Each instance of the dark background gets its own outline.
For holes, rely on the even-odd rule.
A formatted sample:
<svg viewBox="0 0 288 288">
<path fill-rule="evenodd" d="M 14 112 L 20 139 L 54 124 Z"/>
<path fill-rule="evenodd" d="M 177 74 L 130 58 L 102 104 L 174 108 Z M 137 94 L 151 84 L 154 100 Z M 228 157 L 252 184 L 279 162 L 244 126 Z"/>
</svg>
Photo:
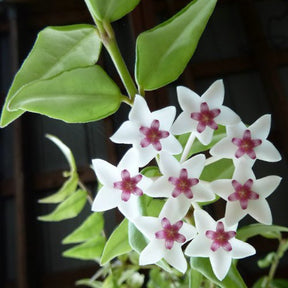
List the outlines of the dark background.
<svg viewBox="0 0 288 288">
<path fill-rule="evenodd" d="M 73 287 L 75 280 L 92 276 L 97 269 L 96 264 L 91 261 L 84 262 L 61 257 L 61 253 L 68 248 L 60 244 L 61 240 L 83 221 L 90 212 L 90 207 L 86 207 L 79 217 L 59 223 L 43 223 L 36 220 L 37 216 L 48 213 L 53 207 L 36 203 L 38 198 L 42 198 L 60 187 L 63 182 L 62 171 L 67 168 L 66 161 L 57 148 L 43 136 L 47 133 L 54 134 L 71 148 L 75 156 L 83 182 L 94 187 L 96 180 L 93 172 L 89 167 L 92 158 L 101 157 L 115 164 L 123 151 L 119 151 L 107 140 L 127 116 L 127 107 L 123 106 L 113 117 L 95 123 L 70 125 L 62 122 L 37 115 L 27 113 L 10 126 L 0 131 L 0 288 L 17 287 L 21 288 L 48 287 L 60 288 Z M 175 91 L 177 85 L 186 85 L 201 95 L 216 79 L 223 78 L 226 92 L 225 104 L 238 113 L 244 122 L 250 125 L 262 115 L 268 113 L 272 114 L 272 127 L 269 139 L 277 146 L 284 158 L 280 163 L 256 163 L 256 176 L 261 177 L 273 174 L 283 177 L 281 185 L 269 198 L 275 224 L 288 226 L 287 206 L 288 202 L 287 189 L 288 122 L 287 111 L 288 84 L 288 0 L 219 0 L 215 11 L 208 24 L 194 56 L 181 77 L 169 86 L 146 94 L 152 110 L 177 102 Z M 0 100 L 2 105 L 14 75 L 32 47 L 38 32 L 45 27 L 92 22 L 83 0 L 64 0 L 6 1 L 0 0 Z M 140 33 L 167 19 L 186 5 L 190 1 L 178 0 L 143 0 L 133 13 L 117 22 L 113 23 L 121 50 L 133 75 L 135 37 Z M 240 262 L 240 269 L 247 282 L 251 283 L 263 272 L 257 268 L 256 261 L 259 257 L 276 248 L 276 242 L 256 238 L 251 240 L 258 252 L 256 256 Z M 111 77 L 120 81 L 106 53 L 102 53 L 100 61 Z M 119 220 L 119 214 L 111 212 L 106 215 L 108 233 Z M 288 260 L 283 258 L 277 276 L 287 278 Z M 215 208 L 216 217 L 223 214 L 223 205 Z"/>
</svg>

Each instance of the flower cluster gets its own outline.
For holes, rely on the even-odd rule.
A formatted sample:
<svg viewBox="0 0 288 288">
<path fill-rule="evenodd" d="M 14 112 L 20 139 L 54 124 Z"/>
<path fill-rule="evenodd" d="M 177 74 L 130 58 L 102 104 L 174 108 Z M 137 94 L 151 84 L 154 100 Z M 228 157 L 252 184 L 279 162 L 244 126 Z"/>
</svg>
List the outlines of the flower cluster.
<svg viewBox="0 0 288 288">
<path fill-rule="evenodd" d="M 257 180 L 252 169 L 256 159 L 267 161 L 278 161 L 282 158 L 276 148 L 267 139 L 271 123 L 271 115 L 264 115 L 248 128 L 237 114 L 223 104 L 224 96 L 223 80 L 217 80 L 201 97 L 186 87 L 177 87 L 178 102 L 183 111 L 174 122 L 177 110 L 173 106 L 151 112 L 144 98 L 138 95 L 129 114 L 129 120 L 125 121 L 111 138 L 112 142 L 132 145 L 116 167 L 100 159 L 93 159 L 93 167 L 102 187 L 98 192 L 93 203 L 92 211 L 103 211 L 117 207 L 125 217 L 134 224 L 147 240 L 147 245 L 140 254 L 139 265 L 154 264 L 164 258 L 171 266 L 184 273 L 187 268 L 186 256 L 193 257 L 208 257 L 215 275 L 220 281 L 227 275 L 233 259 L 243 258 L 254 254 L 255 250 L 251 245 L 237 239 L 237 226 L 239 221 L 248 214 L 262 224 L 272 224 L 271 212 L 266 199 L 279 185 L 281 178 L 277 176 L 268 176 Z M 201 175 L 206 165 L 223 158 L 232 159 L 235 168 L 232 179 L 218 179 L 212 182 L 201 181 Z M 207 159 L 205 155 L 200 153 L 189 158 L 191 148 L 196 137 L 203 145 L 209 145 L 219 125 L 226 126 L 226 136 L 216 143 L 210 150 L 211 157 Z M 158 216 L 143 215 L 139 199 L 144 193 L 147 197 L 165 199 L 165 203 Z M 216 201 L 216 194 L 225 200 L 227 204 L 224 218 L 215 221 L 203 208 L 203 203 Z M 138 171 L 155 158 L 159 168 L 159 176 L 150 178 Z M 175 136 L 190 133 L 187 143 L 183 147 Z M 190 240 L 184 252 L 181 246 Z"/>
</svg>

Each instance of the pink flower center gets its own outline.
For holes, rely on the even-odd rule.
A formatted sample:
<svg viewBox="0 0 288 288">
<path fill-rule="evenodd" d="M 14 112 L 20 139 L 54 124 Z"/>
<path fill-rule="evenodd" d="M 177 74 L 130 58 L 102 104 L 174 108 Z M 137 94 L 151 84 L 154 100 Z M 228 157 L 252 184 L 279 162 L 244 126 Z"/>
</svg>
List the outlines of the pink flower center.
<svg viewBox="0 0 288 288">
<path fill-rule="evenodd" d="M 213 240 L 212 244 L 210 248 L 213 252 L 217 251 L 220 247 L 223 247 L 224 250 L 229 252 L 230 251 L 232 250 L 232 247 L 229 241 L 231 238 L 235 237 L 236 233 L 235 231 L 227 231 L 227 233 L 224 229 L 224 225 L 221 221 L 217 223 L 216 231 L 208 230 L 206 232 L 206 237 L 212 240 Z"/>
<path fill-rule="evenodd" d="M 214 118 L 218 116 L 220 114 L 221 110 L 219 109 L 214 109 L 210 110 L 208 105 L 206 102 L 202 102 L 200 106 L 200 112 L 194 112 L 190 114 L 190 117 L 195 120 L 198 121 L 197 130 L 199 133 L 203 132 L 207 126 L 214 130 L 218 129 L 218 126 L 214 120 Z"/>
<path fill-rule="evenodd" d="M 233 179 L 232 184 L 235 190 L 235 192 L 229 195 L 228 200 L 231 201 L 239 201 L 240 203 L 240 205 L 243 210 L 247 209 L 249 200 L 255 200 L 259 199 L 259 194 L 251 190 L 253 184 L 253 180 L 252 179 L 248 179 L 243 186 L 238 181 L 234 180 Z"/>
<path fill-rule="evenodd" d="M 137 186 L 138 182 L 140 182 L 142 178 L 142 176 L 143 175 L 139 174 L 133 177 L 130 177 L 130 172 L 125 169 L 121 171 L 121 175 L 122 181 L 115 182 L 113 183 L 113 187 L 116 189 L 122 190 L 121 199 L 126 202 L 127 201 L 130 199 L 131 194 L 133 194 L 137 196 L 139 196 L 143 195 L 143 191 L 138 187 Z"/>
<path fill-rule="evenodd" d="M 235 157 L 238 158 L 239 158 L 245 154 L 246 154 L 252 159 L 256 159 L 256 154 L 254 150 L 254 148 L 260 145 L 261 145 L 262 141 L 261 139 L 251 139 L 251 131 L 249 130 L 245 130 L 243 136 L 243 138 L 232 138 L 232 143 L 239 147 L 238 148 L 235 153 Z"/>
<path fill-rule="evenodd" d="M 160 125 L 159 120 L 153 120 L 150 127 L 147 127 L 141 126 L 139 129 L 142 134 L 144 134 L 145 137 L 141 140 L 140 144 L 142 148 L 149 146 L 150 144 L 158 151 L 162 150 L 162 146 L 160 142 L 161 139 L 166 138 L 169 136 L 169 132 L 167 131 L 159 130 Z"/>
<path fill-rule="evenodd" d="M 161 224 L 163 228 L 164 229 L 155 233 L 156 240 L 157 239 L 164 239 L 165 241 L 165 245 L 166 249 L 172 249 L 174 242 L 175 241 L 179 243 L 184 243 L 186 240 L 185 236 L 179 233 L 179 231 L 183 225 L 183 221 L 177 221 L 175 224 L 171 225 L 169 220 L 165 217 L 161 220 Z"/>
<path fill-rule="evenodd" d="M 174 198 L 178 196 L 182 193 L 189 199 L 191 199 L 193 198 L 193 194 L 191 188 L 193 186 L 199 183 L 199 180 L 196 178 L 188 178 L 188 176 L 187 169 L 181 169 L 179 177 L 169 177 L 168 180 L 170 182 L 175 186 L 175 188 L 172 193 L 172 195 Z"/>
</svg>

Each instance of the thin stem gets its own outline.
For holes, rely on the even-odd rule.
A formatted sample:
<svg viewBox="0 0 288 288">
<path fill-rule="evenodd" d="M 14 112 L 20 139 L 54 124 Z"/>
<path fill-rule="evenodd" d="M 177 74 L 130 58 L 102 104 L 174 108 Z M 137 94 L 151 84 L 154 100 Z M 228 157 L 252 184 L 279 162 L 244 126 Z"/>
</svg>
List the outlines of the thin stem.
<svg viewBox="0 0 288 288">
<path fill-rule="evenodd" d="M 118 46 L 115 36 L 114 31 L 110 23 L 108 22 L 103 22 L 102 24 L 98 23 L 96 24 L 105 29 L 103 34 L 103 29 L 99 29 L 101 39 L 111 58 L 123 83 L 131 101 L 133 102 L 135 97 L 135 94 L 137 94 L 137 89 L 133 80 L 125 63 Z"/>
<path fill-rule="evenodd" d="M 282 236 L 281 239 L 279 241 L 279 246 L 277 250 L 275 255 L 274 260 L 270 268 L 265 288 L 269 288 L 272 281 L 273 280 L 281 258 L 284 254 L 286 249 L 285 248 L 286 244 L 287 246 L 287 240 L 282 239 Z"/>
<path fill-rule="evenodd" d="M 187 160 L 189 153 L 190 150 L 196 137 L 194 132 L 191 132 L 191 133 L 188 139 L 184 148 L 184 150 L 181 156 L 180 162 L 182 163 L 183 162 L 186 160 Z"/>
<path fill-rule="evenodd" d="M 78 183 L 79 187 L 87 192 L 87 198 L 90 205 L 92 206 L 93 202 L 93 199 L 91 191 L 82 183 L 80 179 L 79 178 Z"/>
</svg>

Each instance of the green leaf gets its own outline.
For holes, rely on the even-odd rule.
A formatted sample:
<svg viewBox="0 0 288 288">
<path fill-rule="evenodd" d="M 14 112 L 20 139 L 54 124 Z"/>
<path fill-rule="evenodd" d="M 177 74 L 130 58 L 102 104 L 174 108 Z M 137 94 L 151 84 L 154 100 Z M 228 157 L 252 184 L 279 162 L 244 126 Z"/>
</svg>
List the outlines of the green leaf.
<svg viewBox="0 0 288 288">
<path fill-rule="evenodd" d="M 95 27 L 91 25 L 70 25 L 72 26 L 54 27 L 47 27 L 39 33 L 33 48 L 16 75 L 10 89 L 5 102 L 1 117 L 0 124 L 2 128 L 7 125 L 20 116 L 24 111 L 20 110 L 14 111 L 8 111 L 8 104 L 14 95 L 24 86 L 37 80 L 46 79 L 50 78 L 64 71 L 76 68 L 89 66 L 95 64 L 98 59 L 101 48 L 101 42 L 95 31 Z"/>
<path fill-rule="evenodd" d="M 100 257 L 102 253 L 105 243 L 105 239 L 103 236 L 99 235 L 98 236 L 74 247 L 68 250 L 64 251 L 62 255 L 65 257 L 81 259 L 82 260 L 98 260 Z"/>
<path fill-rule="evenodd" d="M 120 105 L 122 98 L 120 90 L 116 84 L 111 79 L 100 66 L 92 66 L 90 67 L 80 68 L 65 72 L 53 78 L 45 80 L 40 80 L 23 87 L 11 100 L 9 104 L 9 109 L 19 109 L 42 114 L 47 116 L 65 121 L 71 123 L 80 123 L 99 120 L 108 116 L 117 111 Z"/>
<path fill-rule="evenodd" d="M 128 220 L 126 219 L 125 218 L 113 232 L 107 241 L 101 258 L 100 264 L 103 265 L 105 264 L 117 256 L 125 254 L 131 251 L 131 247 L 128 240 Z"/>
<path fill-rule="evenodd" d="M 62 244 L 79 243 L 87 240 L 93 238 L 99 234 L 99 236 L 102 232 L 104 227 L 104 221 L 102 213 L 99 213 L 95 212 L 90 215 L 79 227 L 70 234 L 67 236 L 62 240 Z"/>
<path fill-rule="evenodd" d="M 145 168 L 141 170 L 141 174 L 145 176 L 150 178 L 154 177 L 158 177 L 162 175 L 160 172 L 158 167 L 156 166 L 149 166 L 145 167 Z"/>
<path fill-rule="evenodd" d="M 194 269 L 191 269 L 189 272 L 189 288 L 197 288 L 201 287 L 202 280 L 203 278 L 202 274 L 198 271 Z"/>
<path fill-rule="evenodd" d="M 231 179 L 234 171 L 234 167 L 233 163 L 231 159 L 222 159 L 220 160 L 215 162 L 205 167 L 200 177 L 201 180 L 208 181 L 210 182 L 219 179 Z"/>
<path fill-rule="evenodd" d="M 279 239 L 279 233 L 284 232 L 288 232 L 288 228 L 286 227 L 274 225 L 270 225 L 258 224 L 259 223 L 255 224 L 248 225 L 237 230 L 237 238 L 245 242 L 248 238 L 253 237 L 257 235 L 262 235 L 263 237 L 275 239 Z"/>
<path fill-rule="evenodd" d="M 226 130 L 225 126 L 219 125 L 218 124 L 218 129 L 214 131 L 213 137 L 211 142 L 207 145 L 204 145 L 196 138 L 188 154 L 188 158 L 193 155 L 202 152 L 207 151 L 211 148 L 218 142 L 223 138 L 226 136 Z M 177 136 L 178 141 L 180 142 L 183 148 L 184 148 L 190 136 L 190 133 L 187 133 Z M 180 154 L 175 157 L 179 160 L 180 160 L 181 156 L 181 154 Z"/>
<path fill-rule="evenodd" d="M 59 191 L 49 196 L 38 200 L 39 203 L 59 203 L 63 201 L 70 195 L 75 191 L 78 185 L 78 174 L 75 172 L 73 172 L 73 173 L 69 178 L 62 186 Z"/>
<path fill-rule="evenodd" d="M 100 21 L 104 21 L 111 22 L 115 21 L 121 18 L 127 14 L 131 11 L 137 6 L 140 1 L 141 0 L 104 0 L 106 1 L 100 0 L 85 0 L 87 6 L 90 12 L 93 17 Z"/>
<path fill-rule="evenodd" d="M 94 288 L 102 288 L 102 285 L 103 283 L 99 281 L 91 281 L 91 279 L 87 278 L 89 279 L 82 279 L 75 282 L 76 286 L 80 286 L 80 285 L 89 287 Z"/>
<path fill-rule="evenodd" d="M 51 213 L 47 215 L 38 217 L 38 220 L 45 221 L 60 221 L 76 217 L 82 210 L 86 202 L 86 200 L 87 192 L 83 190 L 78 190 L 70 196 L 63 202 L 57 206 L 55 210 Z"/>
<path fill-rule="evenodd" d="M 187 65 L 195 50 L 200 37 L 204 30 L 209 18 L 213 11 L 216 4 L 217 0 L 195 0 L 189 4 L 177 14 L 168 20 L 152 29 L 142 33 L 138 36 L 136 44 L 136 69 L 135 73 L 138 84 L 145 90 L 153 90 L 166 85 L 177 79 L 181 74 Z"/>
<path fill-rule="evenodd" d="M 222 288 L 247 288 L 247 287 L 236 267 L 232 264 L 228 273 L 225 278 L 221 281 L 218 280 L 214 274 L 209 259 L 205 258 L 193 257 L 191 258 L 190 259 L 190 264 L 192 268 L 200 272 L 201 273 L 208 279 Z"/>
</svg>

